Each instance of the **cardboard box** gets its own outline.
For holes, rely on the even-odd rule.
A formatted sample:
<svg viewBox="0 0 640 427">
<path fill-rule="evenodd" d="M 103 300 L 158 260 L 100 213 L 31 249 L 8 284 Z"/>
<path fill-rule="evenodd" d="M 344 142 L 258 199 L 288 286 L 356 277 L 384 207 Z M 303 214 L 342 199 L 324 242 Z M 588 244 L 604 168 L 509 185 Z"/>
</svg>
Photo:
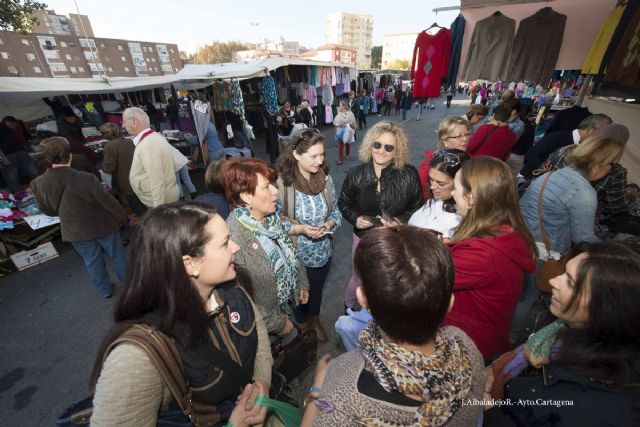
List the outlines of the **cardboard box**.
<svg viewBox="0 0 640 427">
<path fill-rule="evenodd" d="M 55 248 L 51 242 L 47 242 L 35 248 L 36 249 L 19 252 L 11 256 L 11 259 L 20 272 L 21 271 L 42 263 L 59 256 Z"/>
</svg>

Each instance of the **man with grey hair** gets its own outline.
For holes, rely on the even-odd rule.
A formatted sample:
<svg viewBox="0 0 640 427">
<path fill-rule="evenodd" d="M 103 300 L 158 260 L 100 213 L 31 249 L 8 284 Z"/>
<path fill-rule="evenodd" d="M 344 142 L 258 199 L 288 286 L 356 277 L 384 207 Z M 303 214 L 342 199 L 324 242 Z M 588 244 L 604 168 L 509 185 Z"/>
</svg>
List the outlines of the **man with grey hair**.
<svg viewBox="0 0 640 427">
<path fill-rule="evenodd" d="M 127 131 L 133 138 L 135 149 L 129 177 L 132 189 L 143 203 L 148 207 L 152 208 L 160 205 L 177 201 L 179 197 L 179 189 L 177 184 L 173 159 L 172 147 L 163 136 L 150 129 L 150 121 L 148 116 L 141 108 L 133 107 L 125 110 L 123 114 L 123 125 Z"/>
<path fill-rule="evenodd" d="M 574 131 L 565 131 L 563 130 L 547 134 L 526 153 L 524 165 L 520 173 L 526 180 L 531 180 L 533 176 L 533 171 L 540 167 L 546 161 L 550 155 L 560 148 L 574 144 L 579 144 L 581 141 L 590 136 L 600 129 L 611 124 L 612 120 L 609 116 L 602 114 L 593 114 L 584 119 Z"/>
</svg>

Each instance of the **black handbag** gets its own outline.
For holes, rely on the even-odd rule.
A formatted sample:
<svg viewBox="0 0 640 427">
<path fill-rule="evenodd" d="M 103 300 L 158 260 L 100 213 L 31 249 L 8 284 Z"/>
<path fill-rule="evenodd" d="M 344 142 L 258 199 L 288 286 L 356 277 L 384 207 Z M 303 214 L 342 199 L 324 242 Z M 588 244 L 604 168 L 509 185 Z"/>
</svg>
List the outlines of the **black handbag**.
<svg viewBox="0 0 640 427">
<path fill-rule="evenodd" d="M 315 331 L 311 330 L 303 330 L 295 326 L 298 332 L 297 336 L 290 342 L 285 345 L 282 344 L 282 338 L 278 338 L 272 346 L 272 353 L 274 362 L 273 369 L 277 371 L 285 377 L 288 383 L 296 378 L 306 369 L 316 362 L 318 343 Z"/>
</svg>

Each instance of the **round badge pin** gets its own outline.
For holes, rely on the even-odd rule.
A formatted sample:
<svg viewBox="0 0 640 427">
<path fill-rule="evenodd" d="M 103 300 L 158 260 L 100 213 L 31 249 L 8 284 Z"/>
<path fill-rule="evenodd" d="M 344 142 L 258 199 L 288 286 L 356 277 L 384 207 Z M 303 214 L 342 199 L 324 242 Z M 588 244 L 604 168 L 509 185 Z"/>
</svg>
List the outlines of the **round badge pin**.
<svg viewBox="0 0 640 427">
<path fill-rule="evenodd" d="M 255 251 L 256 250 L 258 249 L 258 245 L 257 243 L 253 243 L 252 247 Z"/>
<path fill-rule="evenodd" d="M 240 320 L 240 314 L 236 312 L 232 312 L 230 315 L 230 319 L 231 323 L 235 324 L 239 322 Z"/>
</svg>

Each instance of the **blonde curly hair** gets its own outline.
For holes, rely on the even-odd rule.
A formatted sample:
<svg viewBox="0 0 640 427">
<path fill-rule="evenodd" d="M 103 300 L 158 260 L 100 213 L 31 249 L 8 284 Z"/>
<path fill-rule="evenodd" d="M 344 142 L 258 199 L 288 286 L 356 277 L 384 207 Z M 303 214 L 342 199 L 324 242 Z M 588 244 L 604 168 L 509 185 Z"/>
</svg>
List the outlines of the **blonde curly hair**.
<svg viewBox="0 0 640 427">
<path fill-rule="evenodd" d="M 380 135 L 387 133 L 391 134 L 395 137 L 396 143 L 396 154 L 393 159 L 392 166 L 397 169 L 403 169 L 405 165 L 409 162 L 410 152 L 408 139 L 405 130 L 399 124 L 387 121 L 381 121 L 374 125 L 366 134 L 359 152 L 360 160 L 365 163 L 372 162 L 372 153 L 373 145 Z"/>
</svg>

